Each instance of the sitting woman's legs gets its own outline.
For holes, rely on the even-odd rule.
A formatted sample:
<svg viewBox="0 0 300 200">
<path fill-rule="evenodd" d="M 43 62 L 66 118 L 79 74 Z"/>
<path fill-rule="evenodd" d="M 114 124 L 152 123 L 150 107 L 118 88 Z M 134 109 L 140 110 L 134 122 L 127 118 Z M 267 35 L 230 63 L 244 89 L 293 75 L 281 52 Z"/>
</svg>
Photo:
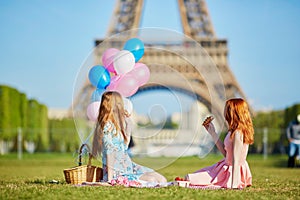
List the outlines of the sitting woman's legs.
<svg viewBox="0 0 300 200">
<path fill-rule="evenodd" d="M 149 182 L 167 183 L 165 182 L 167 182 L 166 178 L 160 174 L 156 172 L 147 172 L 141 176 L 140 179 L 141 180 Z"/>
</svg>

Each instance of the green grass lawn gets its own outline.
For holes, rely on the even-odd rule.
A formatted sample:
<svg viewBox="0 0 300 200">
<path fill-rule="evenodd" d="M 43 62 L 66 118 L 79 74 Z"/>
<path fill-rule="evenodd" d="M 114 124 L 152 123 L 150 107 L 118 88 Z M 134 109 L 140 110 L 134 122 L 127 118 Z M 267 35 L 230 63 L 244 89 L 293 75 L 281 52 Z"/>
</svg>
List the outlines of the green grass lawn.
<svg viewBox="0 0 300 200">
<path fill-rule="evenodd" d="M 127 188 L 119 186 L 111 187 L 76 187 L 65 183 L 63 173 L 63 169 L 75 166 L 75 158 L 70 154 L 24 154 L 22 160 L 18 160 L 16 154 L 8 154 L 10 155 L 0 156 L 0 199 L 42 199 L 46 200 L 51 199 L 256 199 L 300 199 L 300 168 L 292 169 L 286 168 L 286 164 L 287 156 L 270 156 L 265 160 L 260 155 L 249 155 L 248 160 L 253 176 L 253 186 L 242 190 L 202 190 L 182 188 L 173 186 L 165 188 Z M 211 165 L 222 158 L 218 155 L 212 155 L 202 159 L 195 157 L 186 157 L 178 159 L 166 167 L 159 169 L 160 173 L 166 176 L 167 180 L 171 181 L 177 176 L 184 176 L 187 172 L 192 172 L 200 168 Z M 144 165 L 154 167 L 158 163 L 165 162 L 166 158 L 134 158 L 136 162 Z M 49 183 L 52 179 L 60 181 L 58 184 Z M 101 164 L 95 160 L 94 164 Z"/>
</svg>

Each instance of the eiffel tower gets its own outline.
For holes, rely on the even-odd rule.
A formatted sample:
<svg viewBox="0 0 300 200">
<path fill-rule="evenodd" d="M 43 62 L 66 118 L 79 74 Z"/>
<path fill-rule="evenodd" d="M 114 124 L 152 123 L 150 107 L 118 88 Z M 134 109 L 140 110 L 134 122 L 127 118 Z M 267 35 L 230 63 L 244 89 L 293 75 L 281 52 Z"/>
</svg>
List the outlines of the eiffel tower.
<svg viewBox="0 0 300 200">
<path fill-rule="evenodd" d="M 177 0 L 183 32 L 189 40 L 184 41 L 180 44 L 166 44 L 160 43 L 160 48 L 163 44 L 163 50 L 154 48 L 156 44 L 145 41 L 145 54 L 140 61 L 149 67 L 151 75 L 149 82 L 140 88 L 138 93 L 148 90 L 152 90 L 164 88 L 169 88 L 190 94 L 196 95 L 197 99 L 201 102 L 211 111 L 217 116 L 221 117 L 223 113 L 224 100 L 233 97 L 241 97 L 245 99 L 245 95 L 229 67 L 227 59 L 228 51 L 226 39 L 217 39 L 209 14 L 205 0 Z M 121 49 L 126 40 L 132 37 L 139 37 L 139 27 L 144 5 L 144 0 L 118 0 L 116 4 L 112 19 L 107 33 L 107 37 L 117 35 L 117 37 L 108 41 L 99 39 L 95 41 L 96 50 L 95 51 L 95 61 L 101 61 L 101 56 L 105 49 L 110 48 L 117 48 Z M 80 113 L 85 114 L 86 108 L 90 100 L 90 96 L 94 90 L 93 86 L 87 80 L 76 97 L 73 102 L 73 112 L 77 110 Z M 204 77 L 201 71 L 209 74 L 212 67 L 215 67 L 215 71 L 220 77 L 220 81 L 209 80 L 211 77 Z M 177 79 L 179 74 L 188 80 L 189 84 L 183 84 Z M 205 61 L 199 66 L 200 72 L 191 63 L 199 63 L 200 59 Z M 196 41 L 203 50 L 199 52 L 199 47 L 196 48 L 193 42 L 188 42 L 191 40 Z"/>
</svg>

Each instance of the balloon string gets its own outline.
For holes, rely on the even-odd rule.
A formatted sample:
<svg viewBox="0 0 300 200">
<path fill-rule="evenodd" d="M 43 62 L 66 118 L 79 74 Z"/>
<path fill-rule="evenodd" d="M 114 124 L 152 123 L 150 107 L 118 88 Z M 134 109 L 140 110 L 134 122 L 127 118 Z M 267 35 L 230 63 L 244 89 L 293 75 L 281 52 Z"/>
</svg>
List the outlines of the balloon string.
<svg viewBox="0 0 300 200">
<path fill-rule="evenodd" d="M 94 132 L 94 130 L 92 130 L 89 134 L 87 138 L 86 139 L 83 144 L 86 144 L 93 134 Z"/>
<path fill-rule="evenodd" d="M 82 137 L 81 138 L 82 133 L 83 132 L 79 131 L 80 132 L 79 137 L 81 144 L 84 144 Z"/>
</svg>

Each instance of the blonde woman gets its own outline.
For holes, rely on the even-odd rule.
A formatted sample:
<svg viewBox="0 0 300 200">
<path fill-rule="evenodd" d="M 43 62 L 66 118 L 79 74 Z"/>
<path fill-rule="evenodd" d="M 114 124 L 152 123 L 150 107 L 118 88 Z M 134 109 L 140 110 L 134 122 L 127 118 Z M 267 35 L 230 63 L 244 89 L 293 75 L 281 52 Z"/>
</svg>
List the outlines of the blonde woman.
<svg viewBox="0 0 300 200">
<path fill-rule="evenodd" d="M 129 183 L 126 181 L 132 181 L 144 183 L 166 183 L 165 177 L 151 169 L 137 164 L 132 161 L 127 151 L 130 138 L 130 127 L 127 127 L 126 118 L 126 114 L 124 110 L 124 105 L 122 97 L 118 92 L 112 91 L 107 91 L 102 96 L 102 100 L 100 105 L 98 118 L 93 141 L 93 155 L 95 156 L 102 155 L 103 181 L 111 183 L 121 179 L 124 184 Z"/>
<path fill-rule="evenodd" d="M 226 101 L 224 112 L 224 116 L 229 128 L 228 133 L 224 139 L 224 143 L 219 139 L 212 122 L 203 125 L 213 138 L 218 149 L 223 154 L 225 158 L 213 165 L 199 170 L 186 176 L 186 179 L 189 180 L 191 185 L 203 187 L 222 188 L 237 189 L 241 189 L 252 185 L 252 177 L 250 169 L 246 160 L 249 144 L 254 143 L 254 132 L 252 122 L 247 103 L 242 98 L 234 98 Z"/>
</svg>

